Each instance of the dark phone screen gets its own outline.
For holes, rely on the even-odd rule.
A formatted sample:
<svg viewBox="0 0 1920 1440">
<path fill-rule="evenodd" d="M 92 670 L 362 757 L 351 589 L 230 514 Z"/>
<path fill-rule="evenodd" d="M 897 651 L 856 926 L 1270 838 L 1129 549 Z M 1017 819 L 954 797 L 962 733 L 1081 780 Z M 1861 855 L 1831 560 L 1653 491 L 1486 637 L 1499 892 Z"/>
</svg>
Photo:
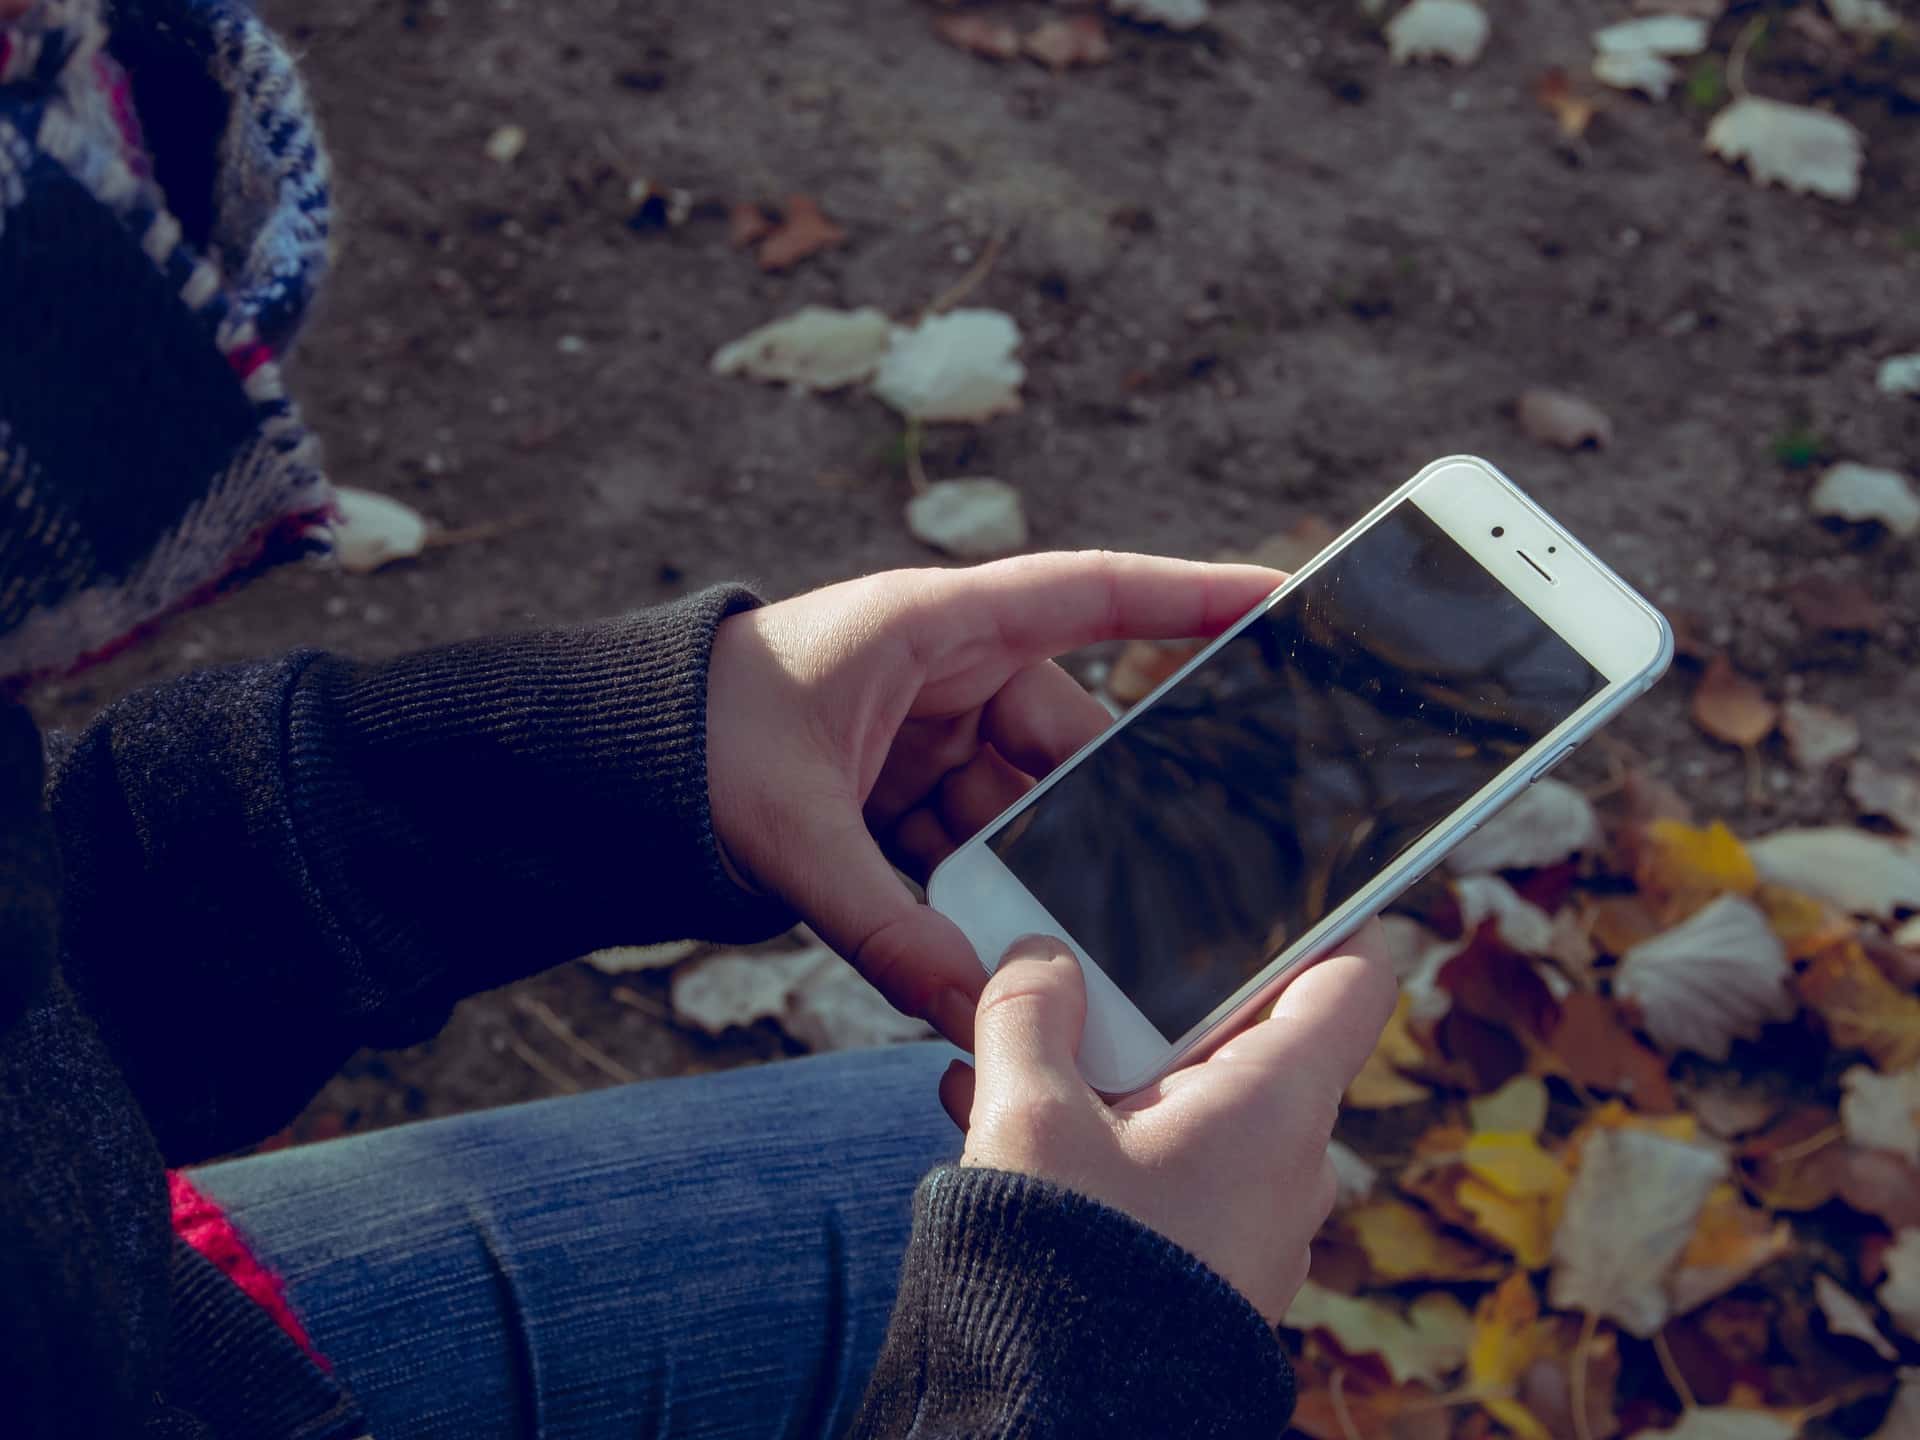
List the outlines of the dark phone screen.
<svg viewBox="0 0 1920 1440">
<path fill-rule="evenodd" d="M 987 843 L 1169 1041 L 1176 1040 L 1604 687 L 1605 678 L 1415 505 L 1402 502 L 1153 704 L 1141 710 Z"/>
</svg>

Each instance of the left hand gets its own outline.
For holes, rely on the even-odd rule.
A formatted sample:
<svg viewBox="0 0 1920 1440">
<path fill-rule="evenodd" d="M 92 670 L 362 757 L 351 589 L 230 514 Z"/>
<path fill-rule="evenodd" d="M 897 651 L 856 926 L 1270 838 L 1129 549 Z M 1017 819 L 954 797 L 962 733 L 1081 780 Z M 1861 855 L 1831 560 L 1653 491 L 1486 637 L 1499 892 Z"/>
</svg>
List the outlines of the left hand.
<svg viewBox="0 0 1920 1440">
<path fill-rule="evenodd" d="M 1244 614 L 1285 579 L 1270 569 L 1098 552 L 1033 555 L 966 569 L 895 571 L 847 582 L 727 619 L 717 633 L 708 674 L 708 756 L 711 814 L 723 851 L 746 881 L 789 902 L 902 1012 L 926 1018 L 953 1042 L 971 1049 L 974 1009 L 987 977 L 970 944 L 954 923 L 914 899 L 893 867 L 924 881 L 938 863 L 1109 723 L 1111 717 L 1051 657 L 1106 639 L 1212 637 Z"/>
</svg>

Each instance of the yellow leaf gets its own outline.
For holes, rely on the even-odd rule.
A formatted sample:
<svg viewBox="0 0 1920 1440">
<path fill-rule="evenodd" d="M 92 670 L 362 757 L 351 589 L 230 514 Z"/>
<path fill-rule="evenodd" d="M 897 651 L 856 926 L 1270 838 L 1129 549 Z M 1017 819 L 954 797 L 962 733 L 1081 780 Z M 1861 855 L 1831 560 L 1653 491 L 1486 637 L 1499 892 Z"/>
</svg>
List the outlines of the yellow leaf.
<svg viewBox="0 0 1920 1440">
<path fill-rule="evenodd" d="M 1737 1187 L 1725 1183 L 1712 1190 L 1667 1286 L 1675 1314 L 1682 1314 L 1728 1291 L 1791 1248 L 1793 1233 L 1790 1226 L 1745 1203 Z"/>
<path fill-rule="evenodd" d="M 1555 1327 L 1540 1321 L 1538 1299 L 1529 1278 L 1522 1273 L 1510 1276 L 1481 1301 L 1474 1314 L 1473 1338 L 1467 1354 L 1469 1385 L 1495 1419 L 1521 1440 L 1551 1440 L 1548 1428 L 1514 1396 L 1522 1376 L 1539 1360 L 1558 1349 Z"/>
<path fill-rule="evenodd" d="M 1549 1103 L 1547 1088 L 1538 1077 L 1522 1074 L 1491 1094 L 1470 1098 L 1467 1103 L 1473 1130 L 1484 1132 L 1515 1132 L 1530 1136 L 1537 1135 L 1544 1125 Z"/>
<path fill-rule="evenodd" d="M 1790 957 L 1796 960 L 1808 959 L 1829 946 L 1850 936 L 1855 928 L 1850 918 L 1835 911 L 1818 899 L 1798 891 L 1771 884 L 1761 884 L 1753 897 L 1766 916 L 1770 926 L 1786 946 Z"/>
<path fill-rule="evenodd" d="M 1459 1182 L 1455 1198 L 1472 1216 L 1475 1228 L 1513 1255 L 1519 1264 L 1529 1270 L 1542 1268 L 1550 1260 L 1555 1206 L 1538 1199 L 1512 1199 L 1478 1180 L 1468 1177 Z"/>
<path fill-rule="evenodd" d="M 1878 968 L 1856 941 L 1820 953 L 1797 980 L 1803 1000 L 1821 1015 L 1835 1045 L 1865 1050 L 1884 1072 L 1900 1071 L 1920 1063 L 1920 998 L 1901 992 Z"/>
<path fill-rule="evenodd" d="M 1439 1383 L 1462 1366 L 1472 1337 L 1473 1324 L 1464 1307 L 1450 1296 L 1439 1294 L 1420 1297 L 1403 1317 L 1397 1309 L 1378 1300 L 1340 1295 L 1310 1281 L 1303 1285 L 1283 1320 L 1285 1328 L 1302 1332 L 1322 1331 L 1348 1356 L 1378 1355 L 1397 1385 L 1416 1380 Z"/>
<path fill-rule="evenodd" d="M 1357 1109 L 1384 1109 L 1418 1103 L 1431 1097 L 1430 1088 L 1406 1077 L 1397 1067 L 1418 1066 L 1425 1058 L 1425 1053 L 1410 1029 L 1411 998 L 1403 993 L 1373 1052 L 1348 1088 L 1345 1103 Z"/>
<path fill-rule="evenodd" d="M 1690 892 L 1751 894 L 1758 883 L 1758 872 L 1744 845 L 1723 822 L 1716 821 L 1703 829 L 1672 820 L 1656 820 L 1647 827 L 1640 868 L 1641 885 L 1671 894 Z"/>
<path fill-rule="evenodd" d="M 1539 1198 L 1559 1193 L 1568 1183 L 1568 1174 L 1558 1158 L 1545 1150 L 1530 1133 L 1477 1133 L 1468 1139 L 1462 1161 L 1473 1176 L 1507 1197 L 1515 1199 Z"/>
<path fill-rule="evenodd" d="M 1419 1279 L 1444 1282 L 1494 1279 L 1504 1273 L 1505 1266 L 1476 1247 L 1446 1234 L 1427 1213 L 1399 1200 L 1384 1199 L 1358 1208 L 1346 1214 L 1345 1223 L 1366 1254 L 1374 1273 L 1391 1284 Z"/>
</svg>

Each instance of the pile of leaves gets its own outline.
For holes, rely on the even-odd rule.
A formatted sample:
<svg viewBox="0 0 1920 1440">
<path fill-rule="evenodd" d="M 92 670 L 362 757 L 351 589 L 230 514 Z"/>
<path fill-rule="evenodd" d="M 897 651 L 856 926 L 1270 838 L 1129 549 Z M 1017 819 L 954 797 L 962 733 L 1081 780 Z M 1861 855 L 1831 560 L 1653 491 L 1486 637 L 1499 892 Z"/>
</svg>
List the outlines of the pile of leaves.
<svg viewBox="0 0 1920 1440">
<path fill-rule="evenodd" d="M 1673 792 L 1641 776 L 1621 776 L 1600 808 L 1574 787 L 1544 779 L 1457 852 L 1453 876 L 1418 889 L 1388 922 L 1404 993 L 1391 1025 L 1348 1095 L 1337 1153 L 1343 1200 L 1314 1248 L 1313 1275 L 1289 1315 L 1303 1394 L 1295 1427 L 1316 1440 L 1429 1440 L 1508 1433 L 1526 1440 L 1605 1440 L 1638 1435 L 1696 1440 L 1783 1440 L 1824 1433 L 1906 1440 L 1920 1431 L 1920 920 L 1920 844 L 1899 834 L 1846 827 L 1785 831 L 1745 843 L 1722 823 L 1697 824 Z"/>
</svg>

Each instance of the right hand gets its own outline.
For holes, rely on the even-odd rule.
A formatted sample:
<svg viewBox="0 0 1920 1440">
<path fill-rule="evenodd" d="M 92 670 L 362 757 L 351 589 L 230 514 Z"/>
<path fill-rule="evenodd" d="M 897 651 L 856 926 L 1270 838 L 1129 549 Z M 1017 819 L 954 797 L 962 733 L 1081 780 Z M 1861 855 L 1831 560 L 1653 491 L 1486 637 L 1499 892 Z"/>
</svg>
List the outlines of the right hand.
<svg viewBox="0 0 1920 1440">
<path fill-rule="evenodd" d="M 1084 981 L 1074 957 L 1061 942 L 1036 935 L 1016 944 L 985 989 L 976 1018 L 977 1076 L 957 1061 L 942 1079 L 942 1100 L 968 1133 L 961 1163 L 1035 1175 L 1123 1211 L 1194 1254 L 1238 1289 L 1266 1319 L 1277 1325 L 1308 1274 L 1310 1243 L 1331 1211 L 1337 1187 L 1327 1148 L 1344 1091 L 1371 1051 L 1395 1004 L 1395 980 L 1371 926 L 1348 951 L 1312 965 L 1285 989 L 1271 1017 L 1249 1028 L 1203 1061 L 1109 1107 L 1082 1079 L 1075 1063 L 1086 1011 Z"/>
</svg>

